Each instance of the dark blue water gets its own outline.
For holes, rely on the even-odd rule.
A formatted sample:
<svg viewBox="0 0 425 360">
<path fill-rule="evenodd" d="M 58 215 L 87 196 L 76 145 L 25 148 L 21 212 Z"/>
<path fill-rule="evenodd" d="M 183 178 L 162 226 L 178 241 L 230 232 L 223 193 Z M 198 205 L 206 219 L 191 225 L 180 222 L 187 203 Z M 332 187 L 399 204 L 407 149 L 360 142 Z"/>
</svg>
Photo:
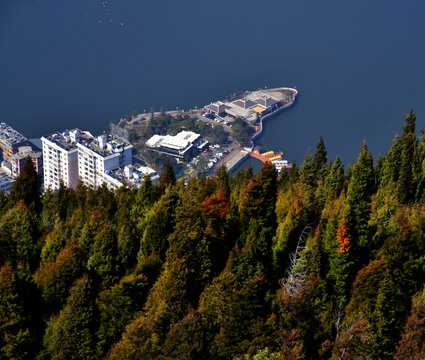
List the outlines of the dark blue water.
<svg viewBox="0 0 425 360">
<path fill-rule="evenodd" d="M 425 4 L 422 0 L 355 1 L 325 0 L 203 1 L 137 0 L 0 0 L 0 119 L 30 137 L 40 136 L 48 132 L 77 126 L 97 133 L 103 131 L 109 123 L 134 110 L 142 111 L 151 107 L 180 108 L 193 108 L 224 97 L 233 91 L 278 86 L 296 86 L 302 93 L 296 106 L 266 123 L 266 133 L 257 141 L 268 150 L 283 150 L 289 160 L 296 158 L 300 164 L 308 148 L 313 152 L 319 136 L 323 134 L 330 158 L 340 154 L 346 163 L 355 158 L 362 139 L 366 138 L 375 156 L 386 152 L 395 133 L 401 131 L 402 121 L 411 106 L 417 114 L 419 130 L 425 125 L 425 24 L 423 20 Z"/>
</svg>

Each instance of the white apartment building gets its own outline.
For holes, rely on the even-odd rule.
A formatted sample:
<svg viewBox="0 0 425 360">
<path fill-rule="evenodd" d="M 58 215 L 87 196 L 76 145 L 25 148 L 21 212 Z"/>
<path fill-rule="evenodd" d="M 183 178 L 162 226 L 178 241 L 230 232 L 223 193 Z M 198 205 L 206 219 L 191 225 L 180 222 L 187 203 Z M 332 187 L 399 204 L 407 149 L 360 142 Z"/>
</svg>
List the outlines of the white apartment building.
<svg viewBox="0 0 425 360">
<path fill-rule="evenodd" d="M 109 135 L 100 135 L 102 136 L 81 139 L 77 145 L 78 149 L 78 167 L 79 179 L 88 186 L 94 188 L 101 186 L 105 182 L 109 182 L 106 178 L 106 171 L 122 168 L 132 163 L 132 145 L 117 139 Z"/>
<path fill-rule="evenodd" d="M 76 190 L 78 183 L 78 149 L 77 144 L 81 137 L 91 136 L 91 134 L 87 132 L 83 132 L 78 129 L 70 131 L 66 131 L 62 133 L 56 132 L 41 138 L 42 142 L 42 146 L 44 166 L 44 189 L 58 190 L 61 181 L 67 186 Z"/>
</svg>

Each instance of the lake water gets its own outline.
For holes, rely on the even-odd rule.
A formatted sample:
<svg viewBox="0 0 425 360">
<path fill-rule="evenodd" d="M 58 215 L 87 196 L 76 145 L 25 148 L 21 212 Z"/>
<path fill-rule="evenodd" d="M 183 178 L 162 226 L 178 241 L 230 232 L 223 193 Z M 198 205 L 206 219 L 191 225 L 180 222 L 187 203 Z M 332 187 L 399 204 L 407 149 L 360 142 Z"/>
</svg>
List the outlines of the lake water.
<svg viewBox="0 0 425 360">
<path fill-rule="evenodd" d="M 57 130 L 76 127 L 90 130 L 96 134 L 106 129 L 107 124 L 135 110 L 142 111 L 163 106 L 167 109 L 199 107 L 224 97 L 235 91 L 267 87 L 296 86 L 301 94 L 295 107 L 268 121 L 264 135 L 257 141 L 267 150 L 283 151 L 289 160 L 296 159 L 299 164 L 309 149 L 313 154 L 318 138 L 322 134 L 331 159 L 340 154 L 346 164 L 355 159 L 362 140 L 366 138 L 374 156 L 386 152 L 395 133 L 400 133 L 404 117 L 411 106 L 417 114 L 418 130 L 425 126 L 425 24 L 423 20 L 425 4 L 422 0 L 355 1 L 325 0 L 203 1 L 137 0 L 0 0 L 0 119 L 31 138 Z"/>
</svg>

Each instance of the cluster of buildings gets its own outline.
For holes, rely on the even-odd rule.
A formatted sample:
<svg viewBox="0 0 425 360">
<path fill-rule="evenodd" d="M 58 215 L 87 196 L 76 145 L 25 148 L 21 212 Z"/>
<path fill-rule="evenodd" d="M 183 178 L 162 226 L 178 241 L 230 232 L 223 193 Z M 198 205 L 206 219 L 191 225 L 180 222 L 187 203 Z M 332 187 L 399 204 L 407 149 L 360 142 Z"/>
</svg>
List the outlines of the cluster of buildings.
<svg viewBox="0 0 425 360">
<path fill-rule="evenodd" d="M 37 172 L 41 177 L 43 174 L 43 159 L 42 152 L 39 147 L 24 136 L 3 122 L 0 125 L 0 150 L 2 154 L 2 158 L 0 170 L 0 190 L 7 194 L 10 191 L 15 177 L 19 176 L 29 156 L 32 161 Z"/>
<path fill-rule="evenodd" d="M 102 135 L 95 138 L 90 132 L 77 129 L 69 131 L 57 132 L 41 137 L 44 160 L 44 189 L 57 190 L 61 181 L 67 186 L 75 189 L 79 181 L 92 188 L 97 188 L 103 184 L 112 190 L 125 186 L 132 188 L 139 188 L 144 177 L 149 175 L 154 184 L 160 177 L 153 169 L 143 166 L 137 167 L 133 165 L 132 150 L 132 145 L 125 141 L 116 138 L 110 135 Z"/>
<path fill-rule="evenodd" d="M 261 117 L 272 112 L 283 105 L 283 103 L 287 100 L 287 96 L 285 93 L 278 91 L 258 91 L 248 92 L 245 96 L 233 101 L 218 101 L 203 107 L 212 114 L 219 116 L 229 116 L 234 118 L 239 117 L 253 124 Z"/>
<path fill-rule="evenodd" d="M 97 188 L 103 184 L 112 190 L 125 186 L 132 188 L 139 188 L 145 176 L 150 176 L 153 184 L 160 178 L 154 169 L 144 166 L 133 166 L 132 145 L 110 135 L 93 136 L 90 132 L 77 129 L 61 132 L 56 132 L 42 137 L 39 147 L 19 133 L 4 123 L 0 123 L 0 148 L 3 160 L 0 172 L 0 188 L 5 194 L 9 192 L 15 178 L 19 175 L 28 159 L 32 160 L 38 174 L 43 177 L 43 185 L 45 190 L 49 189 L 54 190 L 58 189 L 61 182 L 68 187 L 75 189 L 80 181 L 91 188 Z"/>
</svg>

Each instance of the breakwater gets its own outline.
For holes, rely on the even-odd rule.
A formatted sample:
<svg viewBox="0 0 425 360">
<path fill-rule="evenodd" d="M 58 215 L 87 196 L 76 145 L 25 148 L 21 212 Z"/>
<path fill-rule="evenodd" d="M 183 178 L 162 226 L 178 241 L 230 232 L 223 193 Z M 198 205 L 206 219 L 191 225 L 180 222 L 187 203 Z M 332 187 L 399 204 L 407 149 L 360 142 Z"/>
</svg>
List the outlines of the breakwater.
<svg viewBox="0 0 425 360">
<path fill-rule="evenodd" d="M 298 92 L 296 89 L 292 88 L 274 88 L 276 89 L 271 89 L 267 90 L 267 92 L 276 91 L 281 91 L 285 90 L 292 91 L 292 93 L 290 101 L 284 105 L 278 108 L 272 112 L 261 117 L 260 118 L 257 130 L 256 131 L 252 136 L 251 138 L 253 141 L 257 139 L 262 133 L 264 128 L 264 123 L 271 118 L 275 117 L 276 116 L 285 110 L 293 106 L 295 103 Z"/>
</svg>

